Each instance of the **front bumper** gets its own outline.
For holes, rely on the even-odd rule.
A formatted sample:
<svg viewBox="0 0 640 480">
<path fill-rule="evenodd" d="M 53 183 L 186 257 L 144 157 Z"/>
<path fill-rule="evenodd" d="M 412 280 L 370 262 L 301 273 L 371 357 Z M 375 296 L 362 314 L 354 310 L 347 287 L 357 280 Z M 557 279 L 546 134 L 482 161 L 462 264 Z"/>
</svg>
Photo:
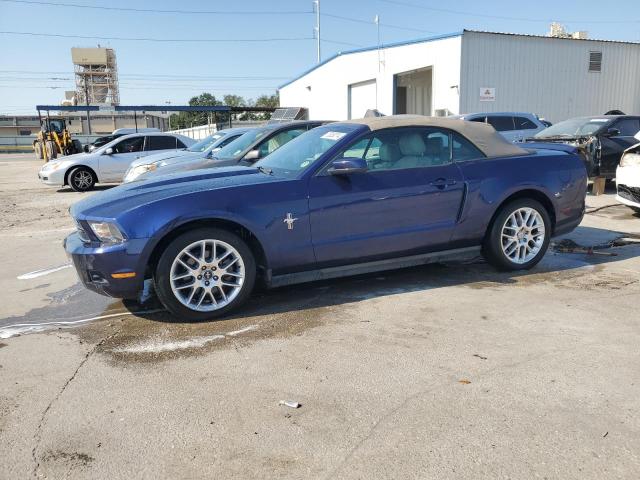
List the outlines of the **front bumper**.
<svg viewBox="0 0 640 480">
<path fill-rule="evenodd" d="M 62 169 L 56 170 L 45 170 L 41 169 L 38 174 L 38 179 L 47 185 L 54 186 L 64 186 L 64 172 Z"/>
<path fill-rule="evenodd" d="M 636 208 L 640 208 L 640 166 L 636 165 L 631 166 L 617 167 L 616 178 L 617 194 L 616 199 L 621 203 Z"/>
<path fill-rule="evenodd" d="M 80 279 L 86 288 L 103 295 L 118 298 L 136 298 L 143 288 L 143 284 L 145 272 L 145 264 L 141 260 L 141 255 L 147 239 L 140 239 L 128 240 L 122 244 L 107 246 L 95 246 L 83 243 L 78 234 L 74 232 L 64 240 L 64 247 L 67 253 L 71 258 Z M 114 278 L 113 275 L 135 273 L 135 276 L 127 278 Z"/>
</svg>

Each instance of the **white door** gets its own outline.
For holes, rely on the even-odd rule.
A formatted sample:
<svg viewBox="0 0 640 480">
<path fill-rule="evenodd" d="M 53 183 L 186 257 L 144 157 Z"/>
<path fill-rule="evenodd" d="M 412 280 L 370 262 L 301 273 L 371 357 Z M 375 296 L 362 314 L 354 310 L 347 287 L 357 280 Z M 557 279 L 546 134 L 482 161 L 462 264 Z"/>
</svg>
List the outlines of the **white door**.
<svg viewBox="0 0 640 480">
<path fill-rule="evenodd" d="M 348 118 L 362 118 L 368 109 L 377 109 L 377 90 L 376 79 L 349 85 L 349 99 Z"/>
<path fill-rule="evenodd" d="M 102 154 L 99 160 L 99 178 L 101 182 L 113 182 L 122 181 L 125 173 L 131 163 L 137 158 L 144 154 L 144 136 L 125 138 L 111 147 L 112 151 L 112 155 Z"/>
</svg>

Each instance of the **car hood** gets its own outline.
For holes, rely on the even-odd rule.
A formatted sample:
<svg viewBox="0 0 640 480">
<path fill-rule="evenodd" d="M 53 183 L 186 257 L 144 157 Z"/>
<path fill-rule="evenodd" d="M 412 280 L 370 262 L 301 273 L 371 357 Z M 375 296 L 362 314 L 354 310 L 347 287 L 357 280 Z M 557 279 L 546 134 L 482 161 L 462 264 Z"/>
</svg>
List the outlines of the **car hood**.
<svg viewBox="0 0 640 480">
<path fill-rule="evenodd" d="M 164 164 L 167 162 L 178 161 L 186 157 L 197 158 L 203 155 L 201 152 L 191 152 L 184 150 L 171 150 L 150 155 L 136 159 L 130 165 L 131 168 L 141 165 L 145 165 L 149 164 L 162 162 Z"/>
<path fill-rule="evenodd" d="M 205 191 L 220 190 L 239 187 L 243 188 L 258 184 L 284 180 L 276 176 L 260 173 L 256 168 L 250 167 L 233 166 L 198 170 L 188 172 L 164 175 L 142 182 L 134 182 L 118 186 L 95 194 L 74 204 L 69 211 L 75 219 L 96 218 L 103 218 L 114 219 L 123 214 L 139 207 L 163 200 Z"/>
</svg>

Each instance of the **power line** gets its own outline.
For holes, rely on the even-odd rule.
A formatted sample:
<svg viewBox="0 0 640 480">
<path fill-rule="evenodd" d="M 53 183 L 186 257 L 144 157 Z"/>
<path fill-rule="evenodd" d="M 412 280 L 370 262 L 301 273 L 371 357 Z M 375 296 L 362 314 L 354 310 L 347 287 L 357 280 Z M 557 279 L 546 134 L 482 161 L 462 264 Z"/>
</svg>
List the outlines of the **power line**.
<svg viewBox="0 0 640 480">
<path fill-rule="evenodd" d="M 495 19 L 528 22 L 548 23 L 553 21 L 565 23 L 601 24 L 605 24 L 609 23 L 614 24 L 618 23 L 619 24 L 638 23 L 640 20 L 578 20 L 574 19 L 570 20 L 533 18 L 516 17 L 485 14 L 447 9 L 426 6 L 408 2 L 396 0 L 379 0 L 382 2 L 397 5 L 444 13 L 468 16 L 469 17 L 475 17 Z"/>
<path fill-rule="evenodd" d="M 126 11 L 139 13 L 174 14 L 199 15 L 259 15 L 303 15 L 313 13 L 308 10 L 294 10 L 276 11 L 270 10 L 266 11 L 240 11 L 218 10 L 185 10 L 145 9 L 129 7 L 115 7 L 100 5 L 90 5 L 71 3 L 53 2 L 29 0 L 0 0 L 6 3 L 12 3 L 61 7 L 66 7 L 90 9 L 116 11 Z"/>
<path fill-rule="evenodd" d="M 179 39 L 157 38 L 125 37 L 114 37 L 94 36 L 55 34 L 27 32 L 0 31 L 0 34 L 12 35 L 48 37 L 67 38 L 104 40 L 131 41 L 142 41 L 151 42 L 174 43 L 241 43 L 286 42 L 291 41 L 314 40 L 314 37 L 268 38 L 238 39 Z"/>
<path fill-rule="evenodd" d="M 255 80 L 278 80 L 291 78 L 287 76 L 244 76 L 240 75 L 236 76 L 219 76 L 197 75 L 160 74 L 148 73 L 134 73 L 122 74 L 122 73 L 118 76 L 123 77 L 165 78 L 163 77 L 181 79 L 201 79 L 206 80 L 210 79 L 217 80 L 244 80 L 248 79 Z M 69 74 L 69 71 L 49 71 L 27 70 L 0 70 L 0 74 L 4 73 L 17 74 Z"/>
<path fill-rule="evenodd" d="M 356 18 L 333 14 L 327 13 L 321 13 L 321 16 L 337 19 L 363 24 L 371 25 L 375 25 L 374 21 L 365 20 Z M 419 32 L 424 33 L 440 33 L 438 32 L 432 31 L 403 26 L 396 25 L 384 23 L 380 22 L 379 25 L 388 28 Z"/>
<path fill-rule="evenodd" d="M 256 85 L 252 86 L 247 85 L 243 86 L 235 86 L 231 88 L 227 85 L 221 86 L 199 85 L 170 85 L 166 87 L 150 86 L 135 86 L 123 85 L 120 83 L 121 89 L 128 90 L 167 90 L 167 87 L 173 87 L 182 89 L 201 90 L 213 90 L 230 89 L 235 91 L 238 90 L 276 90 L 276 86 L 260 86 Z M 8 85 L 0 83 L 0 87 L 7 88 L 36 88 L 56 90 L 62 89 L 73 90 L 66 85 Z"/>
</svg>

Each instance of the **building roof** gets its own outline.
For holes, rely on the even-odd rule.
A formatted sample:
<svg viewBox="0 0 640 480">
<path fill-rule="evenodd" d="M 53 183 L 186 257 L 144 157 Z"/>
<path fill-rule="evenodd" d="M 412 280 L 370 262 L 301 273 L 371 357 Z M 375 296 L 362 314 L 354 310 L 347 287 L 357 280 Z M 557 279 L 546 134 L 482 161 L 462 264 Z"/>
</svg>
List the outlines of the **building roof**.
<svg viewBox="0 0 640 480">
<path fill-rule="evenodd" d="M 278 89 L 283 88 L 308 74 L 322 66 L 341 56 L 358 53 L 377 50 L 378 48 L 385 49 L 392 48 L 414 44 L 434 41 L 461 36 L 464 32 L 456 32 L 458 33 L 453 33 L 434 36 L 406 41 L 386 44 L 382 44 L 378 47 L 378 46 L 365 47 L 343 51 L 340 51 L 323 61 L 308 69 L 291 80 L 279 86 Z"/>
<path fill-rule="evenodd" d="M 541 35 L 486 31 L 478 30 L 472 30 L 464 29 L 464 31 L 420 38 L 412 40 L 392 43 L 354 49 L 344 51 L 340 51 L 325 60 L 310 68 L 278 87 L 278 89 L 283 88 L 296 81 L 315 70 L 341 56 L 370 51 L 374 51 L 378 49 L 387 49 L 420 43 L 424 43 L 461 36 L 465 33 L 475 33 L 493 35 L 499 35 L 519 37 L 537 38 L 541 38 L 553 40 L 560 40 L 588 42 L 602 42 L 622 44 L 640 45 L 638 42 L 596 39 L 581 39 L 571 38 L 553 37 Z"/>
<path fill-rule="evenodd" d="M 364 125 L 373 131 L 387 128 L 398 127 L 424 126 L 444 128 L 457 132 L 471 141 L 488 157 L 496 157 L 526 155 L 527 151 L 508 141 L 504 137 L 497 133 L 493 127 L 487 124 L 443 117 L 432 117 L 417 115 L 392 115 L 380 117 L 370 117 L 346 121 L 340 123 L 352 123 Z"/>
</svg>

